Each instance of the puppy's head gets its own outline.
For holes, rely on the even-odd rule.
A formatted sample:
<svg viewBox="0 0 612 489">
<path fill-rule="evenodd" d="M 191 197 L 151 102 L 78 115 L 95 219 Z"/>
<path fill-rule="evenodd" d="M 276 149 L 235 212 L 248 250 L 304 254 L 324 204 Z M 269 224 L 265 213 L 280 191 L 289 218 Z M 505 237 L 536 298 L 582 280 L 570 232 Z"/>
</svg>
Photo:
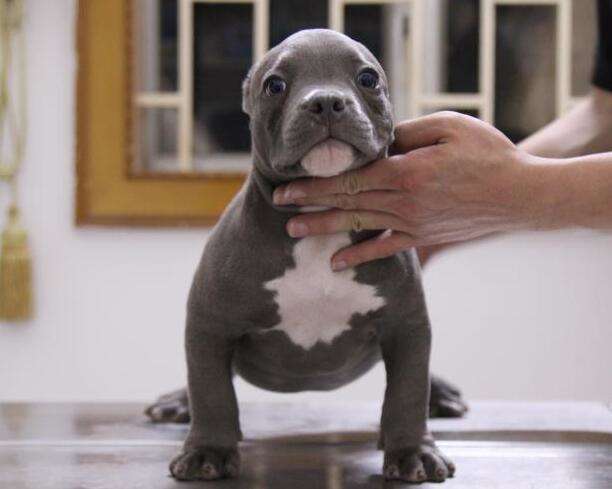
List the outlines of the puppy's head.
<svg viewBox="0 0 612 489">
<path fill-rule="evenodd" d="M 249 115 L 256 166 L 267 177 L 277 181 L 286 181 L 305 176 L 332 176 L 361 166 L 384 155 L 393 138 L 393 122 L 385 73 L 372 53 L 361 44 L 340 33 L 323 29 L 299 31 L 268 52 L 263 59 L 252 68 L 243 85 L 243 109 Z"/>
</svg>

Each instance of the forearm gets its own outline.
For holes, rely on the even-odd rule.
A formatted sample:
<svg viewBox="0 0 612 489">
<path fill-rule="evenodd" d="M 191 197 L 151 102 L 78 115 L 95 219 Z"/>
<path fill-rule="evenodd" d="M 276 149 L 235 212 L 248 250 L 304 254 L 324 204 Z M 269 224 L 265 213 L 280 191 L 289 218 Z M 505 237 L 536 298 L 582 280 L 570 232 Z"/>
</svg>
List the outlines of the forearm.
<svg viewBox="0 0 612 489">
<path fill-rule="evenodd" d="M 548 229 L 569 226 L 583 226 L 599 228 L 610 228 L 612 221 L 609 196 L 612 190 L 603 174 L 612 172 L 612 163 L 604 170 L 602 160 L 611 159 L 604 154 L 594 157 L 595 161 L 581 162 L 570 158 L 591 154 L 612 151 L 612 93 L 594 87 L 590 95 L 567 114 L 549 124 L 523 141 L 518 146 L 523 152 L 548 159 L 536 160 L 540 166 L 537 170 L 538 178 L 532 181 L 543 182 L 535 192 L 543 198 L 538 211 L 533 211 L 538 217 L 528 225 L 533 228 Z M 419 248 L 419 254 L 422 263 L 427 262 L 431 256 L 447 248 L 456 246 L 456 243 L 445 243 L 434 247 Z M 546 166 L 562 164 L 559 170 L 559 181 L 548 182 Z M 530 202 L 534 193 L 523 196 L 526 202 Z M 550 176 L 556 174 L 551 168 Z"/>
<path fill-rule="evenodd" d="M 612 93 L 594 87 L 591 93 L 586 100 L 580 103 L 566 115 L 554 121 L 529 137 L 519 144 L 520 149 L 534 155 L 551 158 L 569 158 L 584 155 L 612 151 Z"/>
<path fill-rule="evenodd" d="M 583 227 L 597 229 L 612 229 L 612 152 L 594 155 L 563 159 L 557 159 L 530 157 L 528 168 L 521 177 L 526 180 L 524 187 L 527 193 L 521 198 L 526 198 L 527 205 L 523 206 L 528 229 L 558 229 L 570 227 Z"/>
</svg>

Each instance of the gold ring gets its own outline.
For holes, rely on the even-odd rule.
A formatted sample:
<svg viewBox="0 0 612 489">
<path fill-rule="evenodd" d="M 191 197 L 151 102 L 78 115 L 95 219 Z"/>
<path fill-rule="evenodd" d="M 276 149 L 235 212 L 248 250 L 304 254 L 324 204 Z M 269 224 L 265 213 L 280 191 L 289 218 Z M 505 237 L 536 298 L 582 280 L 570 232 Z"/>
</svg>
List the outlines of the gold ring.
<svg viewBox="0 0 612 489">
<path fill-rule="evenodd" d="M 360 218 L 358 214 L 354 213 L 352 214 L 351 215 L 351 226 L 353 231 L 357 233 L 361 232 L 363 229 L 362 223 Z"/>
</svg>

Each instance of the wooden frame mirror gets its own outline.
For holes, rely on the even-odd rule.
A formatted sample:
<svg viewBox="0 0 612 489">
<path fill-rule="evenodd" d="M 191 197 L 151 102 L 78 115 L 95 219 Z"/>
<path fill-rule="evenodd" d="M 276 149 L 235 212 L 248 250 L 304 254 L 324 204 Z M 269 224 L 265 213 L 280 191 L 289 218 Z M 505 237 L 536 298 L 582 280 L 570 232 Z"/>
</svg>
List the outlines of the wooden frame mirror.
<svg viewBox="0 0 612 489">
<path fill-rule="evenodd" d="M 244 181 L 246 171 L 236 172 L 213 173 L 167 172 L 163 173 L 135 172 L 132 166 L 136 150 L 134 140 L 134 70 L 132 65 L 134 49 L 133 35 L 135 3 L 131 0 L 81 0 L 78 7 L 77 30 L 78 71 L 77 86 L 77 180 L 76 219 L 77 225 L 210 225 L 215 223 L 220 214 Z"/>
</svg>

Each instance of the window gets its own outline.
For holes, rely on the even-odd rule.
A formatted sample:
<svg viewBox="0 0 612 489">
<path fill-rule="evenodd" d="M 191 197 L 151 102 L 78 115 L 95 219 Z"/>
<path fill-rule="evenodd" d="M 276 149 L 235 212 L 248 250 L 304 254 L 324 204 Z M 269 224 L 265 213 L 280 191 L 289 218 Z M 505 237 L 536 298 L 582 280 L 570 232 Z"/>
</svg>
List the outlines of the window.
<svg viewBox="0 0 612 489">
<path fill-rule="evenodd" d="M 297 30 L 314 27 L 329 27 L 343 31 L 368 46 L 387 69 L 397 120 L 444 109 L 460 110 L 494 123 L 517 141 L 569 108 L 588 90 L 595 26 L 595 0 L 580 1 L 580 9 L 572 10 L 572 0 L 308 0 L 82 0 L 79 4 L 78 33 L 79 66 L 77 112 L 77 220 L 78 224 L 141 225 L 212 225 L 244 181 L 250 165 L 248 120 L 241 110 L 241 83 L 250 65 L 272 47 Z"/>
</svg>

